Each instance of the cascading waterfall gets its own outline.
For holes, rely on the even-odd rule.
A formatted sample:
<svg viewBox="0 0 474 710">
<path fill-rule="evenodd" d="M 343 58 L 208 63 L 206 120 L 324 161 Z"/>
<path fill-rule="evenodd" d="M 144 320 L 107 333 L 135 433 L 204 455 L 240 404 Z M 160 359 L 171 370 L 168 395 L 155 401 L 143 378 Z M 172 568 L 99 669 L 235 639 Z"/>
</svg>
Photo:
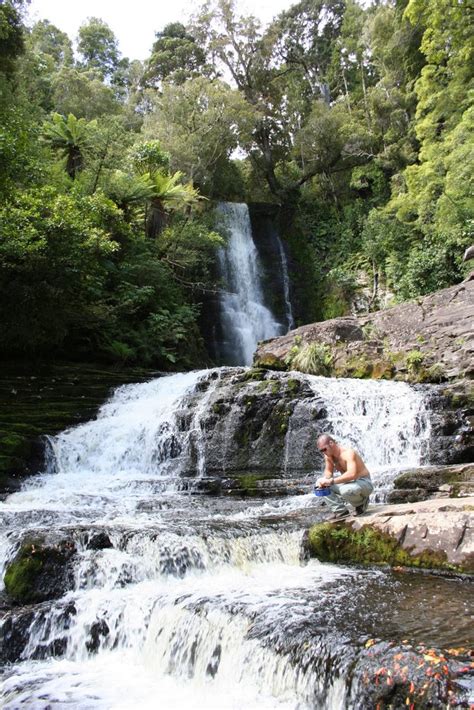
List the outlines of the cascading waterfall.
<svg viewBox="0 0 474 710">
<path fill-rule="evenodd" d="M 231 365 L 250 365 L 258 341 L 277 336 L 283 332 L 283 327 L 274 317 L 264 301 L 259 271 L 260 267 L 258 253 L 253 240 L 248 207 L 246 204 L 228 203 L 221 203 L 218 208 L 224 225 L 230 234 L 227 246 L 219 251 L 219 263 L 226 290 L 221 294 L 220 301 L 221 316 L 225 340 L 220 345 L 222 360 Z"/>
<path fill-rule="evenodd" d="M 393 632 L 401 620 L 396 615 L 392 625 L 385 601 L 395 582 L 384 573 L 301 561 L 301 541 L 305 524 L 296 516 L 300 513 L 318 515 L 317 501 L 310 494 L 281 500 L 245 501 L 195 496 L 180 492 L 180 475 L 189 475 L 190 459 L 197 477 L 206 471 L 206 449 L 195 442 L 203 435 L 202 421 L 212 393 L 219 385 L 221 372 L 212 370 L 164 377 L 147 383 L 119 388 L 93 421 L 62 433 L 50 441 L 56 464 L 50 473 L 33 478 L 0 505 L 0 516 L 4 523 L 0 555 L 5 564 L 13 556 L 24 538 L 63 536 L 75 547 L 73 585 L 63 598 L 34 606 L 25 618 L 19 609 L 19 629 L 28 628 L 19 663 L 4 668 L 0 684 L 0 699 L 6 710 L 28 707 L 38 710 L 70 708 L 124 710 L 134 706 L 172 708 L 229 710 L 262 708 L 339 710 L 358 707 L 350 700 L 351 676 L 374 623 Z M 308 377 L 316 401 L 323 401 L 335 436 L 357 446 L 372 466 L 387 467 L 396 461 L 411 465 L 420 460 L 429 431 L 420 396 L 404 384 L 377 382 L 347 382 Z M 451 599 L 444 628 L 449 629 L 456 597 L 447 588 L 442 595 Z M 371 600 L 369 617 L 362 615 L 367 597 Z M 409 608 L 400 590 L 399 610 Z M 92 542 L 98 534 L 107 542 L 99 547 Z M 288 445 L 290 464 L 297 451 Z M 446 643 L 454 643 L 446 630 Z"/>
<path fill-rule="evenodd" d="M 277 234 L 277 241 L 280 257 L 283 282 L 284 297 L 287 323 L 287 330 L 289 331 L 293 329 L 295 324 L 293 314 L 293 312 L 290 295 L 290 284 L 286 254 L 280 237 Z"/>
<path fill-rule="evenodd" d="M 427 461 L 430 436 L 430 420 L 424 396 L 405 383 L 308 376 L 308 380 L 315 394 L 324 400 L 331 434 L 341 444 L 355 448 L 361 455 L 371 473 L 376 491 L 384 491 L 401 469 L 420 466 L 423 461 Z"/>
</svg>

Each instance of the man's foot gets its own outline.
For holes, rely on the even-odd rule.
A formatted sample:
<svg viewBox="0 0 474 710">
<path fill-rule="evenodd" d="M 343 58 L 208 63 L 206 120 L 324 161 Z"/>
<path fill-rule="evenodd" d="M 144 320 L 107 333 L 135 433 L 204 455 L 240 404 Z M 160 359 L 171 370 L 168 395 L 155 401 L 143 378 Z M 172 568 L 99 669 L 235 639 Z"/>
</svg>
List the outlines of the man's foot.
<svg viewBox="0 0 474 710">
<path fill-rule="evenodd" d="M 355 507 L 356 515 L 363 515 L 367 510 L 369 503 L 369 499 L 366 499 L 363 503 L 358 506 Z"/>
<path fill-rule="evenodd" d="M 351 514 L 349 510 L 346 510 L 339 513 L 334 513 L 329 516 L 328 521 L 333 522 L 344 519 L 350 516 Z"/>
</svg>

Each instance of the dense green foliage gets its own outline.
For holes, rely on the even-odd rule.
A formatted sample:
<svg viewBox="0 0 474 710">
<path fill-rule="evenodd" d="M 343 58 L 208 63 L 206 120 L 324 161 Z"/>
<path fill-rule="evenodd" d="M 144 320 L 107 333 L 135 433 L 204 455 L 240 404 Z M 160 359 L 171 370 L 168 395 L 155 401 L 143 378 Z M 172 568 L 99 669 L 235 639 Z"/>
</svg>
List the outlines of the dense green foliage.
<svg viewBox="0 0 474 710">
<path fill-rule="evenodd" d="M 7 0 L 0 4 L 0 320 L 3 357 L 63 356 L 139 363 L 164 368 L 196 366 L 207 358 L 197 324 L 204 292 L 215 289 L 212 264 L 223 239 L 213 230 L 212 199 L 274 202 L 281 207 L 282 231 L 290 246 L 297 275 L 293 288 L 299 321 L 344 315 L 365 285 L 364 308 L 377 308 L 387 292 L 395 301 L 417 296 L 460 281 L 467 271 L 461 256 L 472 240 L 472 125 L 472 19 L 467 0 L 385 0 L 363 5 L 353 0 L 300 0 L 263 29 L 254 17 L 238 17 L 232 0 L 207 0 L 187 26 L 176 21 L 158 32 L 148 60 L 143 63 L 121 57 L 116 38 L 104 20 L 90 17 L 81 27 L 76 48 L 68 37 L 46 19 L 27 29 L 23 0 Z"/>
</svg>

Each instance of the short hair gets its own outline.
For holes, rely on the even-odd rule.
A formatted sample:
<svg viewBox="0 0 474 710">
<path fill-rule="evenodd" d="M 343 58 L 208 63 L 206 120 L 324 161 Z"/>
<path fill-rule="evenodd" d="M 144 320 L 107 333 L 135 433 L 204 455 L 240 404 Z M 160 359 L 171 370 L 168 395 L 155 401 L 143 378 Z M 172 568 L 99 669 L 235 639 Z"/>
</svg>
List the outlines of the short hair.
<svg viewBox="0 0 474 710">
<path fill-rule="evenodd" d="M 330 435 L 326 433 L 324 433 L 318 437 L 317 444 L 320 445 L 326 445 L 331 443 L 335 443 L 335 442 L 334 438 Z"/>
</svg>

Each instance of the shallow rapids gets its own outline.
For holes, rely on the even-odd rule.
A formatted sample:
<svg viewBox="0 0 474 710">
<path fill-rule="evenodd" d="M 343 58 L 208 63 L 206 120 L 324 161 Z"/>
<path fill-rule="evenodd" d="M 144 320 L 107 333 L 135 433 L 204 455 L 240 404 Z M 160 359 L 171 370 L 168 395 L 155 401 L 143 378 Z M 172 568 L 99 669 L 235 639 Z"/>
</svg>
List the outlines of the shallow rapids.
<svg viewBox="0 0 474 710">
<path fill-rule="evenodd" d="M 310 523 L 324 516 L 319 501 L 311 493 L 311 478 L 305 495 L 253 500 L 195 495 L 189 484 L 184 492 L 180 475 L 192 444 L 197 478 L 206 474 L 206 450 L 196 446 L 211 389 L 218 386 L 218 375 L 207 389 L 198 389 L 209 372 L 170 376 L 146 384 L 121 387 L 93 421 L 70 430 L 51 440 L 52 462 L 49 471 L 29 480 L 22 490 L 0 503 L 1 532 L 0 561 L 3 570 L 24 542 L 38 537 L 46 541 L 67 540 L 74 550 L 70 588 L 61 598 L 22 608 L 5 609 L 3 630 L 16 628 L 24 641 L 18 661 L 2 666 L 0 696 L 3 708 L 127 710 L 131 707 L 198 710 L 308 709 L 335 710 L 356 707 L 365 649 L 371 640 L 450 647 L 468 644 L 473 600 L 469 589 L 459 581 L 321 564 L 304 556 L 303 535 Z M 330 401 L 335 434 L 366 447 L 364 454 L 377 470 L 386 470 L 397 456 L 410 465 L 419 462 L 429 423 L 420 401 L 403 388 L 383 386 L 350 396 L 343 382 L 335 392 L 323 378 L 310 378 L 316 396 Z M 194 414 L 182 426 L 182 410 L 191 397 L 195 400 Z"/>
</svg>

